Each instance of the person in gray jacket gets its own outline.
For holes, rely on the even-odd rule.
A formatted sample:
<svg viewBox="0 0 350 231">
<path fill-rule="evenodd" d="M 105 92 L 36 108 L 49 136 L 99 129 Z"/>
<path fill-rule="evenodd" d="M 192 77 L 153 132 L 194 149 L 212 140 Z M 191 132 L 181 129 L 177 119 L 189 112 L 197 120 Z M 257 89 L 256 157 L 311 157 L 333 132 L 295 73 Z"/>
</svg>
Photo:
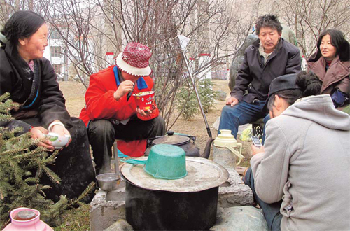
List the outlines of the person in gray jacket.
<svg viewBox="0 0 350 231">
<path fill-rule="evenodd" d="M 315 95 L 321 91 L 321 82 L 314 73 L 301 72 L 300 74 L 285 75 L 277 78 L 270 84 L 268 107 L 271 119 L 266 123 L 266 140 L 263 148 L 252 147 L 252 155 L 251 164 L 255 193 L 259 200 L 269 204 L 281 201 L 280 211 L 282 215 L 281 230 L 350 230 L 350 170 L 349 166 L 350 160 L 350 115 L 335 109 L 329 94 Z M 269 212 L 269 207 L 263 204 L 262 209 Z"/>
<path fill-rule="evenodd" d="M 267 112 L 265 107 L 269 85 L 273 79 L 284 74 L 297 73 L 301 71 L 301 63 L 300 50 L 295 46 L 281 39 L 282 27 L 276 16 L 272 15 L 265 15 L 258 18 L 256 25 L 256 33 L 259 39 L 247 48 L 244 55 L 244 60 L 239 70 L 235 85 L 231 93 L 231 97 L 226 100 L 226 105 L 223 109 L 220 118 L 219 133 L 221 129 L 230 129 L 236 139 L 239 125 L 243 125 L 257 120 L 266 116 Z"/>
</svg>

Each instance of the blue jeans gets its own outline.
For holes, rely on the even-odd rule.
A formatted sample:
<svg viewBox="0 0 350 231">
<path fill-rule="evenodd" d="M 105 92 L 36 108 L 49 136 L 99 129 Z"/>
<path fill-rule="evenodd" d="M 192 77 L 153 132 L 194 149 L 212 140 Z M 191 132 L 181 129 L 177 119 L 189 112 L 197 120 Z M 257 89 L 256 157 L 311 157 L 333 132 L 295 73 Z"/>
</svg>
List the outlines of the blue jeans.
<svg viewBox="0 0 350 231">
<path fill-rule="evenodd" d="M 255 191 L 255 189 L 253 175 L 251 168 L 248 168 L 248 169 L 244 178 L 244 183 L 250 187 L 252 189 L 255 202 L 259 204 L 261 208 L 267 223 L 269 230 L 276 231 L 280 231 L 281 229 L 281 222 L 282 216 L 280 212 L 281 202 L 283 201 L 276 202 L 272 204 L 268 204 L 262 201 L 257 195 Z"/>
<path fill-rule="evenodd" d="M 265 108 L 266 101 L 261 101 L 255 100 L 254 104 L 243 101 L 238 104 L 234 106 L 224 106 L 224 107 L 221 113 L 220 119 L 219 132 L 220 134 L 220 129 L 230 129 L 233 135 L 237 140 L 237 134 L 239 125 L 242 125 L 253 122 L 263 117 L 265 125 L 268 119 L 269 119 L 269 115 L 265 112 L 264 108 Z M 263 142 L 264 140 L 264 134 L 263 135 Z"/>
</svg>

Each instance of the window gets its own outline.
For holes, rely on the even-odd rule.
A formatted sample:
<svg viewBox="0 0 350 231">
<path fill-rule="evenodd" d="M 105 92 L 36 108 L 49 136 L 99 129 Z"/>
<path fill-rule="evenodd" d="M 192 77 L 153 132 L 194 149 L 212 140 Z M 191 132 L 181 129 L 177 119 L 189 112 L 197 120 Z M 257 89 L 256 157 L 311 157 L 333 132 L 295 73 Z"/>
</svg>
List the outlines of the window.
<svg viewBox="0 0 350 231">
<path fill-rule="evenodd" d="M 59 33 L 56 29 L 53 29 L 50 34 L 50 38 L 53 39 L 60 39 L 61 37 Z"/>
<path fill-rule="evenodd" d="M 57 46 L 54 46 L 50 47 L 51 58 L 52 57 L 60 57 L 62 56 L 61 47 Z"/>
<path fill-rule="evenodd" d="M 62 64 L 52 64 L 53 67 L 56 73 L 57 74 L 61 74 L 61 72 Z"/>
</svg>

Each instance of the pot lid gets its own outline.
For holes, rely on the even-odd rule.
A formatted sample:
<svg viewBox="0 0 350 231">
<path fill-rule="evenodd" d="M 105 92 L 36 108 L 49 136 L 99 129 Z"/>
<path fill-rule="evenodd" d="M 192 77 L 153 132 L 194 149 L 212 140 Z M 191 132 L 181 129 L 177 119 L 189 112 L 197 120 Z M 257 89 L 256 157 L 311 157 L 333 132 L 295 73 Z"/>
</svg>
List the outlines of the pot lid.
<svg viewBox="0 0 350 231">
<path fill-rule="evenodd" d="M 228 178 L 228 173 L 226 169 L 212 161 L 199 157 L 186 157 L 186 168 L 188 175 L 182 178 L 173 180 L 167 180 L 155 178 L 148 174 L 143 170 L 144 165 L 136 165 L 124 163 L 120 166 L 120 170 L 122 175 L 125 179 L 138 186 L 145 189 L 154 190 L 158 190 L 174 192 L 196 192 L 205 190 L 217 187 L 222 184 L 225 183 Z M 139 160 L 146 160 L 145 156 L 140 158 L 136 158 Z"/>
<path fill-rule="evenodd" d="M 189 142 L 190 140 L 191 139 L 187 136 L 174 135 L 170 136 L 166 136 L 160 137 L 154 140 L 153 143 L 156 144 L 168 144 L 175 145 L 177 146 L 182 145 Z"/>
</svg>

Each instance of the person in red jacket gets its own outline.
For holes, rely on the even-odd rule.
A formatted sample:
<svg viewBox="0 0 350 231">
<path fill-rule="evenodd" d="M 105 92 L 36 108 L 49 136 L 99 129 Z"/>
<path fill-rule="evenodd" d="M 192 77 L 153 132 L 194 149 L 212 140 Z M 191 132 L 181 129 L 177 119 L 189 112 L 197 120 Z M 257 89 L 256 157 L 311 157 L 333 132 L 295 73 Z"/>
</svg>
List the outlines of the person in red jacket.
<svg viewBox="0 0 350 231">
<path fill-rule="evenodd" d="M 148 111 L 144 111 L 137 106 L 134 94 L 151 91 L 153 88 L 154 82 L 150 76 L 151 70 L 149 66 L 149 60 L 152 54 L 148 47 L 139 43 L 128 43 L 124 51 L 119 54 L 116 60 L 117 65 L 109 67 L 91 75 L 90 80 L 90 84 L 85 95 L 86 106 L 81 110 L 80 118 L 86 123 L 89 140 L 92 147 L 94 160 L 96 165 L 96 174 L 105 173 L 110 167 L 111 148 L 116 138 L 119 139 L 118 144 L 118 149 L 123 153 L 129 156 L 135 157 L 142 156 L 146 149 L 147 139 L 157 136 L 161 136 L 165 134 L 165 124 L 163 118 L 159 115 L 159 111 L 154 102 L 152 109 Z"/>
</svg>

